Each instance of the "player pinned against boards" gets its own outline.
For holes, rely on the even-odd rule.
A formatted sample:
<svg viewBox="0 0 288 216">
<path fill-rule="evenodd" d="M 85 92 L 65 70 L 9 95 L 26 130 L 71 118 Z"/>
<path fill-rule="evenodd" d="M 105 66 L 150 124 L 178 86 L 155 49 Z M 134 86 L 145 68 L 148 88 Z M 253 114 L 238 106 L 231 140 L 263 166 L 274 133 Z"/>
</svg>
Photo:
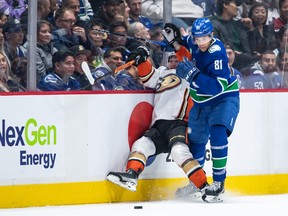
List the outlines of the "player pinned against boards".
<svg viewBox="0 0 288 216">
<path fill-rule="evenodd" d="M 180 30 L 172 23 L 165 24 L 163 34 L 168 43 L 173 46 L 177 53 L 182 56 L 183 61 L 179 63 L 176 70 L 176 74 L 187 81 L 190 86 L 190 95 L 194 102 L 194 105 L 189 114 L 188 127 L 188 134 L 190 150 L 193 156 L 201 166 L 204 166 L 206 147 L 209 139 L 212 158 L 212 174 L 213 180 L 212 184 L 205 189 L 202 199 L 207 202 L 219 202 L 223 201 L 222 196 L 225 190 L 226 170 L 228 155 L 228 138 L 233 131 L 240 107 L 239 102 L 239 90 L 237 76 L 231 76 L 230 70 L 228 66 L 228 59 L 225 48 L 222 42 L 213 36 L 214 27 L 208 18 L 199 18 L 192 23 L 191 35 L 187 35 L 182 38 Z M 178 190 L 176 195 L 183 196 L 193 195 L 195 187 L 192 182 L 190 184 Z M 191 53 L 187 52 L 186 46 Z"/>
<path fill-rule="evenodd" d="M 189 179 L 199 190 L 199 196 L 201 196 L 201 192 L 207 185 L 207 178 L 202 168 L 193 157 L 189 150 L 187 142 L 187 124 L 188 114 L 193 104 L 192 100 L 189 96 L 189 84 L 182 79 L 176 74 L 176 70 L 163 69 L 163 70 L 156 69 L 152 66 L 150 58 L 148 58 L 150 54 L 148 48 L 144 46 L 141 46 L 132 51 L 128 58 L 127 62 L 133 60 L 136 62 L 130 68 L 134 70 L 137 69 L 140 78 L 145 86 L 151 88 L 155 89 L 156 93 L 154 99 L 154 109 L 153 109 L 151 126 L 143 135 L 143 136 L 134 142 L 130 151 L 126 166 L 126 172 L 118 171 L 112 171 L 108 173 L 107 180 L 131 191 L 136 191 L 138 179 L 145 168 L 148 157 L 165 153 L 170 153 L 173 160 L 184 172 Z"/>
</svg>

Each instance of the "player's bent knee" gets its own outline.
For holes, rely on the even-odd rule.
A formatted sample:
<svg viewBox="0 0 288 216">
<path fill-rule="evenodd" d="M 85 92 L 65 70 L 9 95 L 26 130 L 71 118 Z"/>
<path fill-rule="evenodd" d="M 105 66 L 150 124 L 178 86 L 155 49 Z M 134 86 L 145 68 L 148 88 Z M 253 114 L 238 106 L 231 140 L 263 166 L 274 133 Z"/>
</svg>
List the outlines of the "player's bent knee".
<svg viewBox="0 0 288 216">
<path fill-rule="evenodd" d="M 150 156 L 156 153 L 156 148 L 153 142 L 150 138 L 144 136 L 136 140 L 132 146 L 131 152 L 138 152 L 143 154 L 146 158 L 146 159 Z"/>
<path fill-rule="evenodd" d="M 174 144 L 171 149 L 171 156 L 172 158 L 178 166 L 180 166 L 188 159 L 194 158 L 193 157 L 191 153 L 190 153 L 188 145 L 184 143 L 178 142 Z"/>
</svg>

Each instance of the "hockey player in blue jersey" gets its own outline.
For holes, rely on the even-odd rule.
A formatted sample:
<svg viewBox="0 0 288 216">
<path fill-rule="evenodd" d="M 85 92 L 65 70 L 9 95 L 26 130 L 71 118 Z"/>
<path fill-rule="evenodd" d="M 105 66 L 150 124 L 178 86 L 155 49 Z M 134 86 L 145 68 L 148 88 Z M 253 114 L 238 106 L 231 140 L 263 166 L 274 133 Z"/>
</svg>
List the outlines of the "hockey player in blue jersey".
<svg viewBox="0 0 288 216">
<path fill-rule="evenodd" d="M 206 145 L 210 139 L 212 159 L 212 169 L 213 181 L 211 185 L 207 187 L 201 198 L 207 202 L 221 202 L 224 191 L 224 185 L 226 177 L 226 166 L 228 154 L 228 138 L 231 134 L 233 130 L 239 110 L 239 88 L 236 76 L 231 76 L 228 64 L 228 60 L 225 48 L 221 41 L 213 37 L 213 26 L 209 19 L 205 18 L 200 18 L 195 20 L 192 25 L 191 34 L 182 38 L 179 29 L 171 23 L 167 23 L 164 28 L 163 34 L 166 40 L 174 47 L 178 54 L 181 53 L 186 56 L 183 61 L 179 63 L 176 72 L 179 76 L 187 80 L 190 84 L 190 94 L 194 102 L 194 105 L 189 114 L 188 127 L 188 134 L 190 145 L 190 150 L 193 156 L 200 165 L 204 166 Z M 192 196 L 198 189 L 191 182 L 186 187 L 177 189 L 176 196 Z M 188 55 L 185 46 L 191 51 L 192 57 Z M 186 57 L 190 58 L 190 62 Z"/>
</svg>

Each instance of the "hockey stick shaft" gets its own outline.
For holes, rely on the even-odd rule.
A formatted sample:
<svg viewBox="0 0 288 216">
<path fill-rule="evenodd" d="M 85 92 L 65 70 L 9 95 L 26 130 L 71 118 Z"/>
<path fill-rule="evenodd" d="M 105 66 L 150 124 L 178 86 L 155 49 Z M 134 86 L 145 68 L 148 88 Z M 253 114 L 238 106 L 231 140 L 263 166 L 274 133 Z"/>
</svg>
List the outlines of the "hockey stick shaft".
<svg viewBox="0 0 288 216">
<path fill-rule="evenodd" d="M 81 67 L 89 81 L 90 84 L 93 85 L 95 81 L 95 80 L 92 75 L 91 72 L 91 71 L 87 62 L 85 61 L 83 61 L 81 65 Z"/>
<path fill-rule="evenodd" d="M 115 74 L 119 73 L 118 72 L 127 68 L 134 64 L 135 60 L 132 60 L 128 62 L 123 65 L 122 65 L 115 69 Z"/>
<path fill-rule="evenodd" d="M 118 33 L 116 33 L 112 32 L 112 33 L 107 30 L 102 29 L 98 30 L 94 29 L 96 30 L 93 30 L 101 33 L 105 33 L 109 35 L 114 35 L 124 37 L 128 39 L 141 41 L 149 43 L 155 44 L 166 47 L 167 45 L 167 44 L 161 41 L 156 41 L 140 38 L 130 36 Z"/>
</svg>

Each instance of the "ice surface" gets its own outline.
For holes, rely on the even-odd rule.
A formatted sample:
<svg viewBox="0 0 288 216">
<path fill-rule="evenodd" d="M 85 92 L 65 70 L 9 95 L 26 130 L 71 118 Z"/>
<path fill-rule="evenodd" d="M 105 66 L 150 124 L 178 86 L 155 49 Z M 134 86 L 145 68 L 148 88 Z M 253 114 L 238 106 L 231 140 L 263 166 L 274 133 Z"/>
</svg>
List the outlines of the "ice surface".
<svg viewBox="0 0 288 216">
<path fill-rule="evenodd" d="M 101 204 L 74 205 L 54 206 L 22 208 L 4 209 L 0 209 L 0 216 L 93 216 L 107 215 L 124 216 L 135 216 L 146 215 L 155 216 L 160 214 L 162 216 L 178 216 L 183 215 L 195 216 L 199 215 L 224 216 L 236 216 L 265 215 L 276 215 L 276 212 L 286 215 L 288 211 L 288 194 L 282 194 L 280 195 L 250 196 L 236 196 L 224 195 L 224 203 L 204 203 L 201 199 L 193 200 L 184 199 L 180 200 L 172 200 L 144 202 Z M 134 209 L 134 206 L 142 206 L 142 209 Z"/>
</svg>

